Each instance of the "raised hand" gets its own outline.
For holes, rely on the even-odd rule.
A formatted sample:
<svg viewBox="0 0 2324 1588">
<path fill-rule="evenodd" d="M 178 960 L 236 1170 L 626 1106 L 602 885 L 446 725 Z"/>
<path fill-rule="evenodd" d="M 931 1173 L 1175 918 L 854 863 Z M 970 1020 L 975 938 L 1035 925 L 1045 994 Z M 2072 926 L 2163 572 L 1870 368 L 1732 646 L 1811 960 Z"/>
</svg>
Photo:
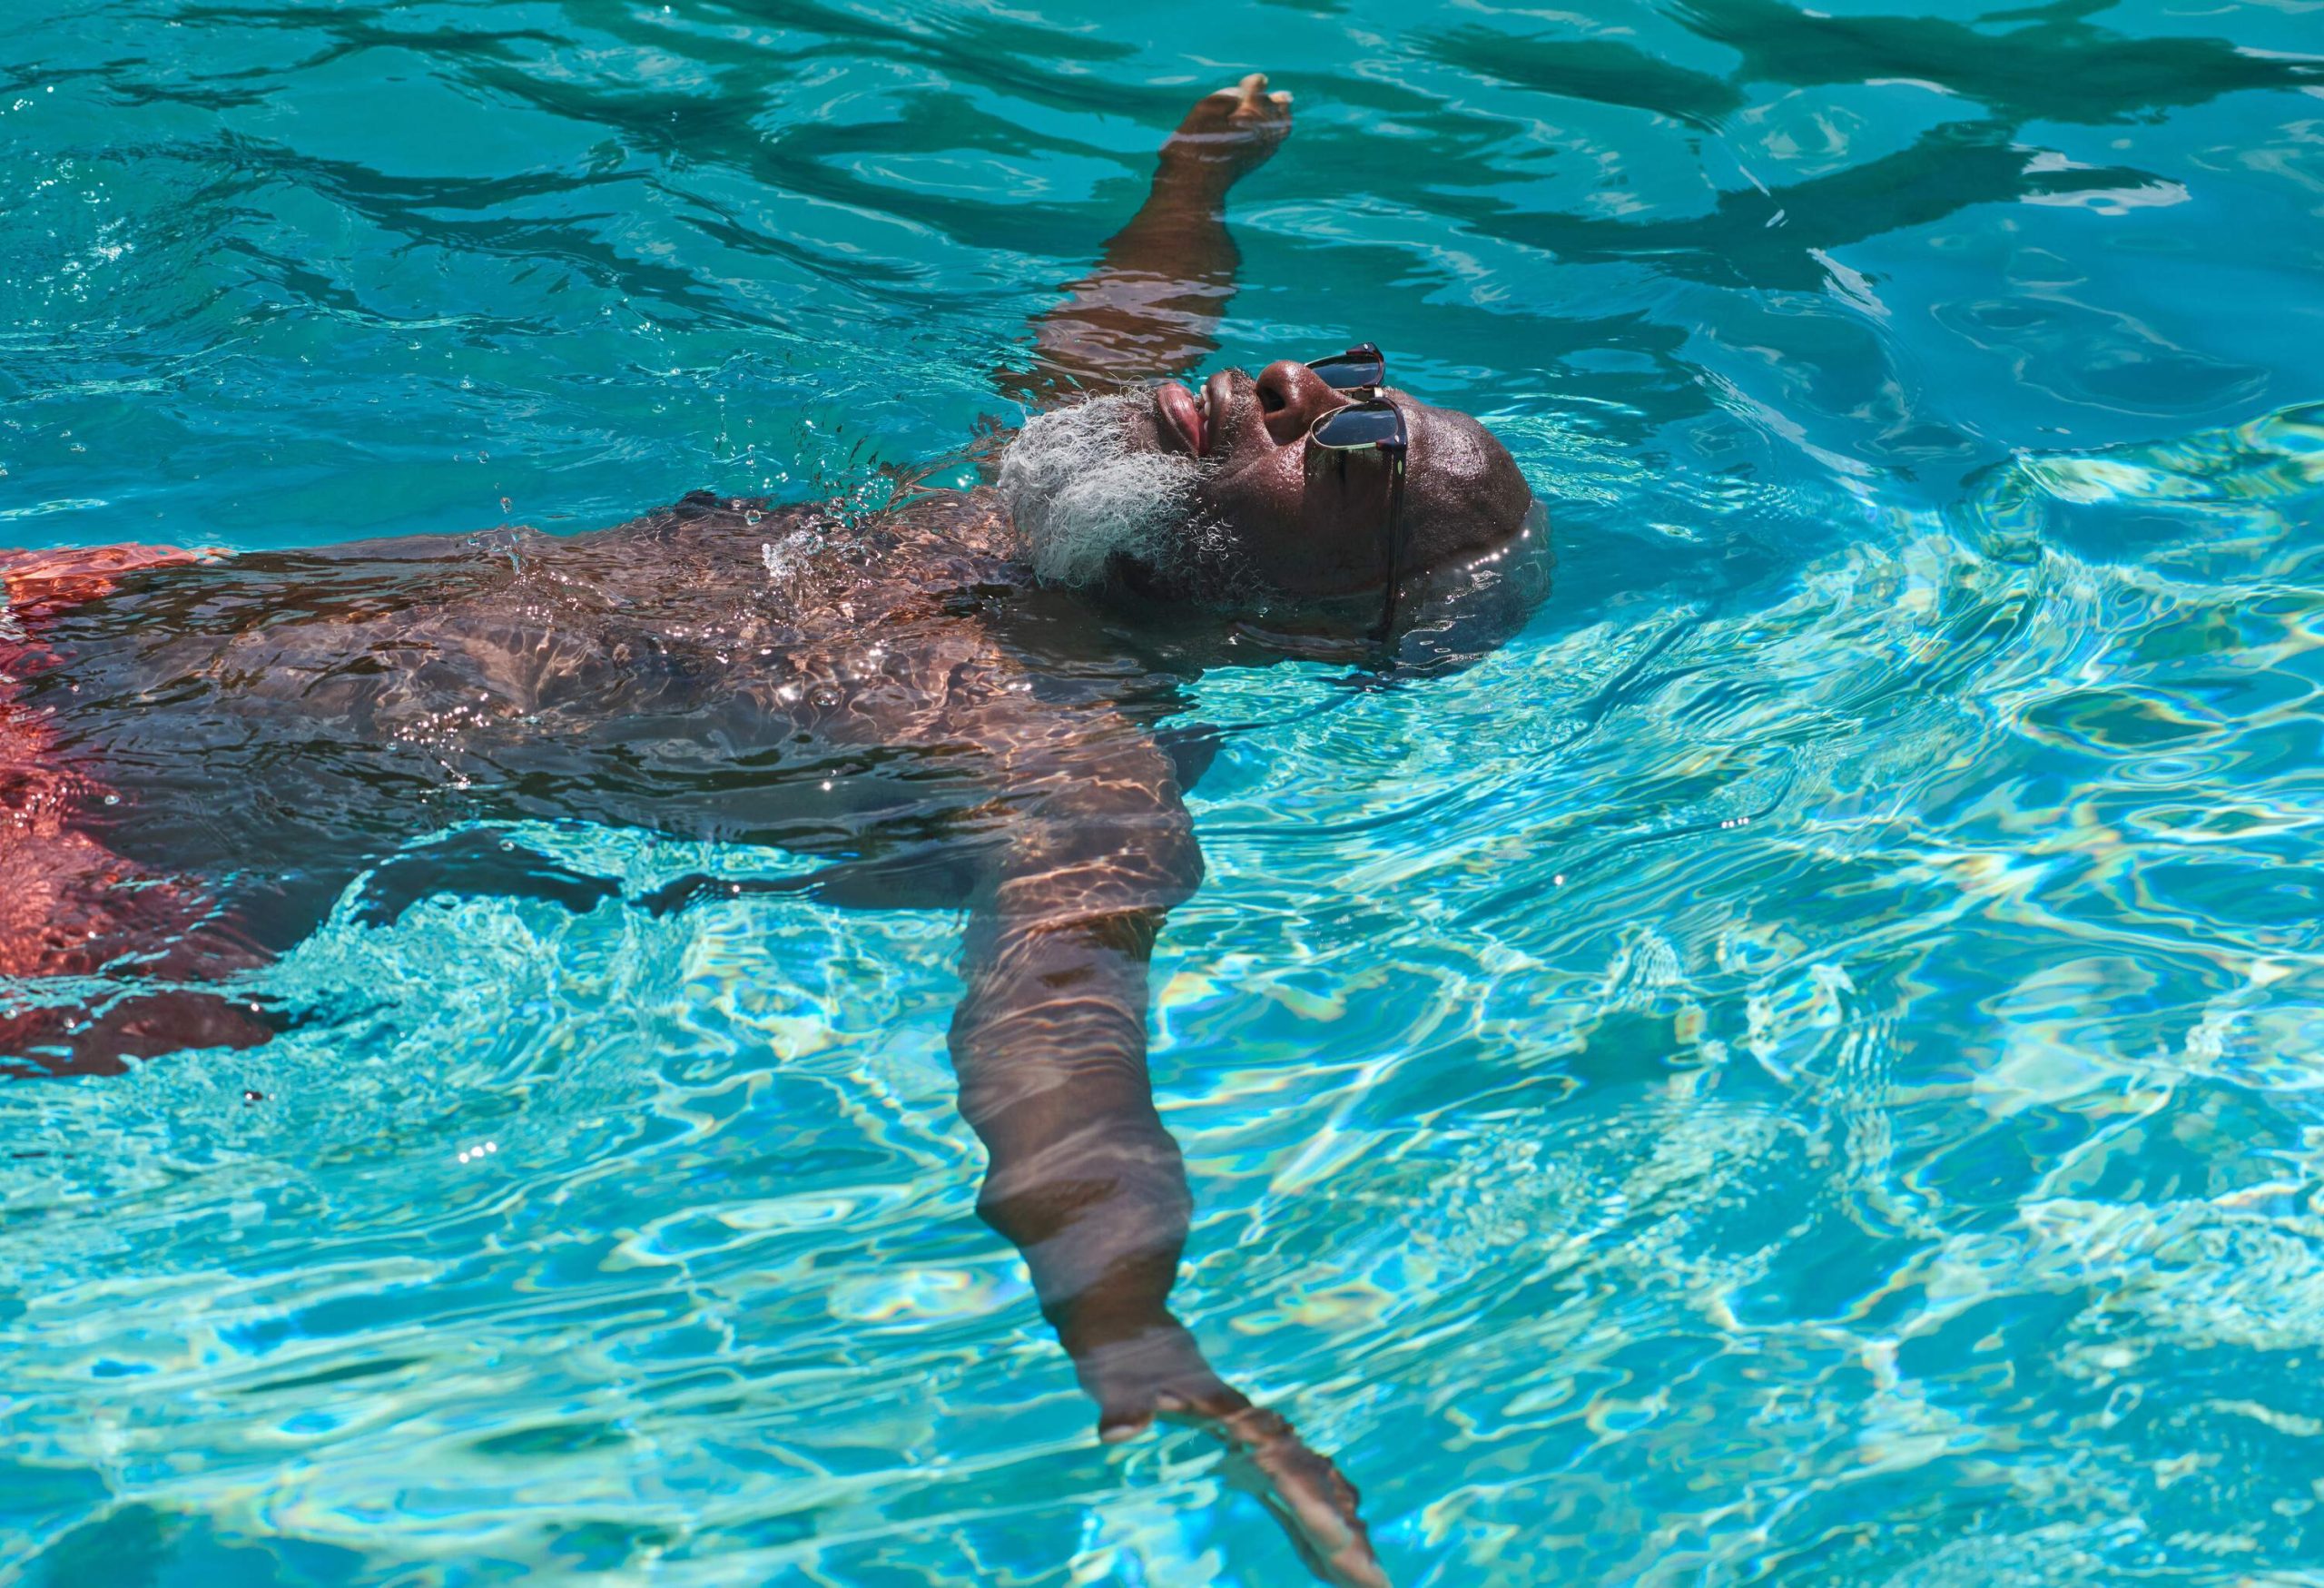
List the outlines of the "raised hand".
<svg viewBox="0 0 2324 1588">
<path fill-rule="evenodd" d="M 1286 92 L 1267 93 L 1265 75 L 1254 72 L 1234 87 L 1216 91 L 1197 102 L 1160 151 L 1164 179 L 1181 173 L 1217 183 L 1221 190 L 1266 161 L 1288 134 L 1291 124 L 1291 94 Z"/>
<path fill-rule="evenodd" d="M 1267 92 L 1265 75 L 1253 73 L 1234 88 L 1222 89 L 1197 101 L 1163 146 L 1149 193 L 1140 209 L 1109 242 L 1095 272 L 1071 285 L 1068 299 L 1036 320 L 1036 362 L 1032 370 L 1002 372 L 999 384 L 1012 397 L 1038 406 L 1074 392 L 1117 389 L 1185 371 L 1215 349 L 1212 330 L 1232 295 L 1237 255 L 1225 223 L 1225 198 L 1236 182 L 1269 158 L 1291 130 L 1290 94 Z"/>
</svg>

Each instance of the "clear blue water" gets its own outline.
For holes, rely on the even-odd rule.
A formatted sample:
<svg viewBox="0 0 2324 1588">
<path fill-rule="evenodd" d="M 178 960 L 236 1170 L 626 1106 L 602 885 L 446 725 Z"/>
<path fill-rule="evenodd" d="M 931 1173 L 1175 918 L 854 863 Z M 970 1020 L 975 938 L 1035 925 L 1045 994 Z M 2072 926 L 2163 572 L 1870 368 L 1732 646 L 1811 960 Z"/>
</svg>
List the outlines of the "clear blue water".
<svg viewBox="0 0 2324 1588">
<path fill-rule="evenodd" d="M 1294 137 L 1236 198 L 1244 278 L 1221 361 L 1379 340 L 1417 394 L 1492 416 L 1555 515 L 1559 586 L 1521 638 L 1468 673 L 1344 703 L 1327 668 L 1206 676 L 1201 715 L 1278 725 L 1233 739 L 1192 800 L 1211 871 L 1159 948 L 1154 1070 L 1199 1204 L 1180 1308 L 1224 1368 L 1339 1455 L 1398 1583 L 2324 1583 L 2324 11 L 2312 0 L 2082 0 L 2030 8 L 1727 0 L 1566 10 L 1363 1 L 1156 7 L 712 1 L 386 5 L 148 2 L 12 7 L 0 47 L 0 541 L 299 546 L 393 532 L 607 525 L 700 486 L 792 497 L 875 491 L 879 465 L 942 455 L 999 403 L 985 377 L 1136 201 L 1155 144 L 1193 94 L 1258 67 L 1298 95 Z M 1105 1449 L 1010 1252 L 972 1214 L 981 1152 L 956 1113 L 944 1050 L 959 922 L 748 899 L 677 917 L 440 899 L 383 928 L 342 914 L 265 977 L 271 991 L 333 1012 L 250 1053 L 164 1058 L 120 1077 L 0 1086 L 0 1580 L 34 1584 L 1282 1584 L 1301 1573 L 1275 1527 L 1192 1430 Z M 539 842 L 636 883 L 748 860 L 604 829 Z"/>
</svg>

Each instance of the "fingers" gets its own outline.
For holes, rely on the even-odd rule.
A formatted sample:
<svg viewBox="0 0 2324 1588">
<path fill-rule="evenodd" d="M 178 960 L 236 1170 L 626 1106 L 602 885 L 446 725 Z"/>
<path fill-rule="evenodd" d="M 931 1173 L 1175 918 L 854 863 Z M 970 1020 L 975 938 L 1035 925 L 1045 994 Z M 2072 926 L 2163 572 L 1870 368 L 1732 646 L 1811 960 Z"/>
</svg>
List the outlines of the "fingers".
<svg viewBox="0 0 2324 1588">
<path fill-rule="evenodd" d="M 1288 106 L 1293 100 L 1290 91 L 1266 92 L 1267 78 L 1264 73 L 1254 73 L 1245 76 L 1234 89 L 1218 91 L 1223 94 L 1235 94 L 1244 108 L 1256 110 L 1261 106 L 1262 99 L 1277 106 Z"/>
<path fill-rule="evenodd" d="M 1098 1431 L 1100 1441 L 1106 1444 L 1119 1444 L 1134 1439 L 1152 1426 L 1157 1409 L 1150 1404 L 1123 1403 L 1101 1406 Z"/>
<path fill-rule="evenodd" d="M 1232 94 L 1236 100 L 1236 113 L 1238 116 L 1263 119 L 1274 119 L 1288 110 L 1292 101 L 1289 91 L 1267 92 L 1267 77 L 1263 73 L 1252 73 L 1244 77 L 1235 88 L 1217 91 L 1222 94 Z"/>
<path fill-rule="evenodd" d="M 1285 91 L 1269 92 L 1265 73 L 1246 74 L 1236 84 L 1214 91 L 1196 103 L 1163 150 L 1166 161 L 1175 157 L 1216 173 L 1223 172 L 1231 182 L 1265 162 L 1288 135 L 1292 125 L 1291 94 Z"/>
<path fill-rule="evenodd" d="M 1253 1403 L 1214 1374 L 1183 1328 L 1174 1324 L 1075 1351 L 1075 1365 L 1086 1391 L 1099 1404 L 1098 1438 L 1110 1445 L 1133 1439 L 1158 1421 L 1205 1425 L 1229 1447 L 1229 1473 L 1266 1506 L 1316 1578 L 1342 1588 L 1387 1588 L 1361 1516 L 1359 1494 L 1328 1458 L 1306 1445 L 1285 1417 Z"/>
<path fill-rule="evenodd" d="M 1271 122 L 1285 119 L 1294 100 L 1290 91 L 1268 92 L 1266 74 L 1254 72 L 1242 78 L 1236 85 L 1218 89 L 1207 95 L 1201 109 L 1212 107 L 1224 112 L 1233 120 Z"/>
<path fill-rule="evenodd" d="M 1251 1489 L 1274 1514 L 1309 1568 L 1317 1577 L 1340 1588 L 1388 1588 L 1388 1580 L 1373 1550 L 1359 1511 L 1360 1494 L 1330 1460 L 1304 1443 L 1288 1422 L 1272 1412 L 1252 1407 L 1220 1421 L 1219 1427 L 1236 1458 L 1254 1473 Z"/>
<path fill-rule="evenodd" d="M 1137 1437 L 1160 1421 L 1222 1428 L 1226 1418 L 1249 1404 L 1233 1389 L 1214 1379 L 1193 1389 L 1157 1388 L 1142 1383 L 1106 1386 L 1100 1396 L 1098 1436 L 1103 1443 L 1118 1444 Z"/>
</svg>

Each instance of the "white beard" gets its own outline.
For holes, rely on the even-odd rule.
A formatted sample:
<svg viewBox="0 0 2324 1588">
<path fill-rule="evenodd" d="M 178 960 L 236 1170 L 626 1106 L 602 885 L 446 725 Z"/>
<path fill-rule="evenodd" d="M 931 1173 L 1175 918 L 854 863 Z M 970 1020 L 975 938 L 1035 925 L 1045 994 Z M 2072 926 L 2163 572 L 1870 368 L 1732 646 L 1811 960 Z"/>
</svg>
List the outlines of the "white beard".
<svg viewBox="0 0 2324 1588">
<path fill-rule="evenodd" d="M 1152 399 L 1139 394 L 1098 397 L 1033 416 L 1004 454 L 998 484 L 1016 526 L 1028 545 L 1037 577 L 1045 583 L 1080 587 L 1102 586 L 1117 556 L 1125 556 L 1150 569 L 1165 570 L 1194 552 L 1195 491 L 1205 472 L 1199 460 L 1178 454 L 1130 448 L 1130 421 L 1137 404 Z"/>
</svg>

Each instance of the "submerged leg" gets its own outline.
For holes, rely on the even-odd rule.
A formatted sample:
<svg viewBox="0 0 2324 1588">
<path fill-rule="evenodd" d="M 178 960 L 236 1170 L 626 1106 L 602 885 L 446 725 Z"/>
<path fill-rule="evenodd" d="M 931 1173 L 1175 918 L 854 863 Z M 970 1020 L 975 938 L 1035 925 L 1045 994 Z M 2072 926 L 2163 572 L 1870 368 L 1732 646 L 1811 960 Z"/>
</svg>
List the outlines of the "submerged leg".
<svg viewBox="0 0 2324 1588">
<path fill-rule="evenodd" d="M 25 990 L 14 998 L 0 991 L 0 1073 L 112 1073 L 132 1060 L 189 1047 L 251 1047 L 270 1040 L 274 1029 L 246 1002 L 202 987 L 258 964 L 261 957 L 222 922 L 198 892 L 139 867 L 74 825 L 75 816 L 106 792 L 62 764 L 51 723 L 23 704 L 20 683 L 55 662 L 39 636 L 45 619 L 111 591 L 115 573 L 193 560 L 188 554 L 163 548 L 121 547 L 41 553 L 0 553 L 0 975 Z M 126 983 L 123 991 L 95 1005 L 59 1006 L 38 997 L 43 980 L 102 976 Z"/>
<path fill-rule="evenodd" d="M 275 1028 L 247 1002 L 205 987 L 256 966 L 263 958 L 218 917 L 205 898 L 173 880 L 151 874 L 64 822 L 80 788 L 50 765 L 8 758 L 27 749 L 26 723 L 6 700 L 0 700 L 0 977 L 17 983 L 17 996 L 0 991 L 0 1073 L 114 1073 L 133 1060 L 192 1047 L 251 1047 L 271 1040 Z M 43 1000 L 41 983 L 65 978 L 101 978 L 119 990 L 99 1002 L 61 1005 Z"/>
<path fill-rule="evenodd" d="M 369 925 L 390 925 L 421 900 L 440 895 L 468 898 L 527 898 L 554 902 L 576 914 L 584 914 L 606 899 L 621 897 L 620 885 L 607 879 L 577 872 L 491 829 L 473 829 L 393 856 L 377 868 L 366 885 L 355 919 Z"/>
</svg>

